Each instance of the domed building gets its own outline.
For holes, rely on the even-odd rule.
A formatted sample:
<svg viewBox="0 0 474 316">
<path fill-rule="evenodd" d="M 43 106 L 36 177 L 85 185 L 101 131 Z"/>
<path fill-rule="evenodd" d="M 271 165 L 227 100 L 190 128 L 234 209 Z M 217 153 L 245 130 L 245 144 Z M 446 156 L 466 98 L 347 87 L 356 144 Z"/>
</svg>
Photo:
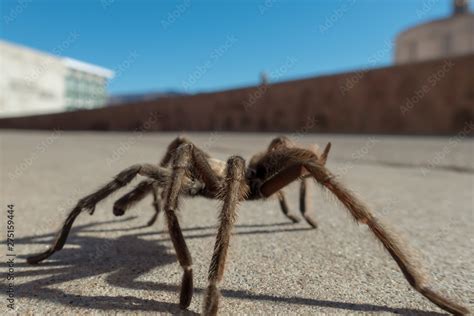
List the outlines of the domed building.
<svg viewBox="0 0 474 316">
<path fill-rule="evenodd" d="M 474 14 L 469 11 L 469 0 L 453 0 L 453 12 L 451 16 L 447 18 L 436 20 L 410 28 L 399 34 L 396 41 L 395 63 L 398 64 L 423 61 L 433 59 L 458 56 L 474 53 Z"/>
</svg>

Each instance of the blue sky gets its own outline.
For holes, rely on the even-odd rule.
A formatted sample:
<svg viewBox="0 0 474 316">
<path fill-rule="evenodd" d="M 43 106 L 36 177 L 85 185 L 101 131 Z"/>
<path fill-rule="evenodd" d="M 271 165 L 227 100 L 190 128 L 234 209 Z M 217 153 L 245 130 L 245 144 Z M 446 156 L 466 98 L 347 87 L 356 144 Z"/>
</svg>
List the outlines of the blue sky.
<svg viewBox="0 0 474 316">
<path fill-rule="evenodd" d="M 354 0 L 296 1 L 272 0 L 196 1 L 190 0 L 168 1 L 92 0 L 47 1 L 43 0 L 1 0 L 1 38 L 48 52 L 54 52 L 115 70 L 118 75 L 110 82 L 109 91 L 114 94 L 174 90 L 191 92 L 208 91 L 251 85 L 259 82 L 259 73 L 265 71 L 273 82 L 370 67 L 384 66 L 391 64 L 393 52 L 391 42 L 397 33 L 418 23 L 451 14 L 451 0 Z"/>
</svg>

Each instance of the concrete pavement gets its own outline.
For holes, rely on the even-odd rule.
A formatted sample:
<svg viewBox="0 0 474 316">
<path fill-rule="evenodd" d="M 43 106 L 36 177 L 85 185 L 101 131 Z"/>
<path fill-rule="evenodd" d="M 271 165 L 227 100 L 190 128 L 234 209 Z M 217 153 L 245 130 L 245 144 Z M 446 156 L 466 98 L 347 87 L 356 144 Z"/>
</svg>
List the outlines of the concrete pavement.
<svg viewBox="0 0 474 316">
<path fill-rule="evenodd" d="M 175 134 L 36 132 L 1 131 L 1 166 L 2 236 L 6 236 L 7 204 L 14 204 L 15 248 L 15 304 L 18 313 L 76 313 L 140 313 L 191 314 L 200 312 L 215 235 L 219 203 L 199 198 L 182 201 L 181 224 L 194 261 L 195 295 L 188 311 L 181 311 L 177 304 L 181 272 L 161 217 L 153 227 L 141 228 L 153 214 L 150 197 L 135 207 L 124 217 L 117 218 L 112 215 L 112 202 L 128 190 L 123 190 L 98 206 L 94 215 L 81 214 L 64 249 L 38 266 L 26 265 L 24 256 L 44 249 L 77 200 L 92 191 L 127 166 L 139 162 L 157 162 Z M 292 224 L 281 213 L 276 200 L 243 203 L 240 208 L 222 288 L 221 314 L 296 314 L 335 313 L 340 314 L 376 312 L 414 314 L 444 313 L 410 287 L 391 258 L 363 227 L 358 227 L 328 193 L 313 184 L 311 209 L 320 226 L 314 231 L 304 222 Z M 293 139 L 304 144 L 316 143 L 323 147 L 328 140 L 334 144 L 327 165 L 370 205 L 379 216 L 392 224 L 419 253 L 433 280 L 434 287 L 474 309 L 473 191 L 474 183 L 473 140 L 462 138 L 315 135 L 289 134 Z M 214 134 L 186 134 L 194 141 L 222 160 L 235 153 L 249 158 L 252 153 L 264 149 L 275 134 Z M 297 213 L 297 186 L 292 184 L 287 191 L 293 212 Z M 6 243 L 2 237 L 2 271 L 7 271 Z M 2 289 L 0 311 L 7 311 L 7 294 Z M 8 288 L 6 280 L 1 281 Z"/>
</svg>

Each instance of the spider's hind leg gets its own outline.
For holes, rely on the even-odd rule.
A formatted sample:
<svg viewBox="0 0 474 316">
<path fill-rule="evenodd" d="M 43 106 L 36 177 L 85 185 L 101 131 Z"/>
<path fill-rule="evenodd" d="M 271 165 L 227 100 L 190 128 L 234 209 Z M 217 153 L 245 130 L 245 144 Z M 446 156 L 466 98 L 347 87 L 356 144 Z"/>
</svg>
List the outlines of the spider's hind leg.
<svg viewBox="0 0 474 316">
<path fill-rule="evenodd" d="M 280 207 L 284 215 L 288 218 L 294 223 L 298 223 L 300 220 L 299 218 L 290 212 L 286 199 L 285 194 L 283 190 L 277 192 L 278 202 L 279 200 Z"/>
<path fill-rule="evenodd" d="M 311 203 L 310 202 L 311 196 L 307 189 L 310 184 L 307 179 L 309 174 L 301 178 L 300 182 L 299 203 L 300 211 L 302 215 L 308 224 L 314 228 L 318 228 L 317 222 L 314 217 L 310 215 L 308 211 L 308 207 Z M 323 152 L 319 157 L 320 163 L 325 166 L 328 156 L 329 152 L 331 148 L 331 143 L 329 142 L 326 146 Z M 315 153 L 318 151 L 315 149 L 310 149 Z"/>
<path fill-rule="evenodd" d="M 308 197 L 307 187 L 308 183 L 306 178 L 304 178 L 300 180 L 299 205 L 301 214 L 308 224 L 314 228 L 318 228 L 317 222 L 309 213 L 307 208 L 309 196 Z"/>
<path fill-rule="evenodd" d="M 374 214 L 359 198 L 338 181 L 330 171 L 326 169 L 323 163 L 317 159 L 317 156 L 313 153 L 304 149 L 296 148 L 290 150 L 282 155 L 279 153 L 267 157 L 268 160 L 276 160 L 291 156 L 295 158 L 287 162 L 285 167 L 276 175 L 262 185 L 260 191 L 264 197 L 270 196 L 280 190 L 285 186 L 295 180 L 304 175 L 305 171 L 309 172 L 314 179 L 333 194 L 344 206 L 356 222 L 367 225 L 372 234 L 379 240 L 399 267 L 408 282 L 413 288 L 432 302 L 444 310 L 457 315 L 469 314 L 469 310 L 463 306 L 432 290 L 428 279 L 425 275 L 416 257 L 402 239 L 380 220 Z"/>
<path fill-rule="evenodd" d="M 279 202 L 280 208 L 283 214 L 294 223 L 300 222 L 300 219 L 294 214 L 290 210 L 286 198 L 286 196 L 283 190 L 277 191 L 277 197 Z M 267 153 L 276 150 L 283 148 L 290 148 L 296 146 L 288 137 L 284 136 L 280 136 L 273 139 L 270 144 L 267 150 Z"/>
</svg>

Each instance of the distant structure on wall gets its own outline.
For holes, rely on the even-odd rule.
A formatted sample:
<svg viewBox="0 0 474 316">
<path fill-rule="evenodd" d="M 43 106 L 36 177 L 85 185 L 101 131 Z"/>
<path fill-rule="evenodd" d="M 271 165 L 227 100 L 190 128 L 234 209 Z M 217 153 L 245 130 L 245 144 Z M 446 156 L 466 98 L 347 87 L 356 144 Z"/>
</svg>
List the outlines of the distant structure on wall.
<svg viewBox="0 0 474 316">
<path fill-rule="evenodd" d="M 1 40 L 0 45 L 0 91 L 0 117 L 56 112 L 60 112 L 70 109 L 88 109 L 103 106 L 107 100 L 107 81 L 114 76 L 113 71 L 91 64 L 69 58 L 65 58 L 42 52 Z"/>
<path fill-rule="evenodd" d="M 113 106 L 127 104 L 132 103 L 144 102 L 148 102 L 158 100 L 164 98 L 170 98 L 184 96 L 188 94 L 176 91 L 165 91 L 163 92 L 139 93 L 130 94 L 114 95 L 110 96 L 107 101 L 107 106 Z"/>
<path fill-rule="evenodd" d="M 470 54 L 474 53 L 474 14 L 469 11 L 469 0 L 453 0 L 453 12 L 451 16 L 443 19 L 436 20 L 410 28 L 398 35 L 396 42 L 395 63 L 400 64 L 448 57 L 452 57 Z"/>
</svg>

